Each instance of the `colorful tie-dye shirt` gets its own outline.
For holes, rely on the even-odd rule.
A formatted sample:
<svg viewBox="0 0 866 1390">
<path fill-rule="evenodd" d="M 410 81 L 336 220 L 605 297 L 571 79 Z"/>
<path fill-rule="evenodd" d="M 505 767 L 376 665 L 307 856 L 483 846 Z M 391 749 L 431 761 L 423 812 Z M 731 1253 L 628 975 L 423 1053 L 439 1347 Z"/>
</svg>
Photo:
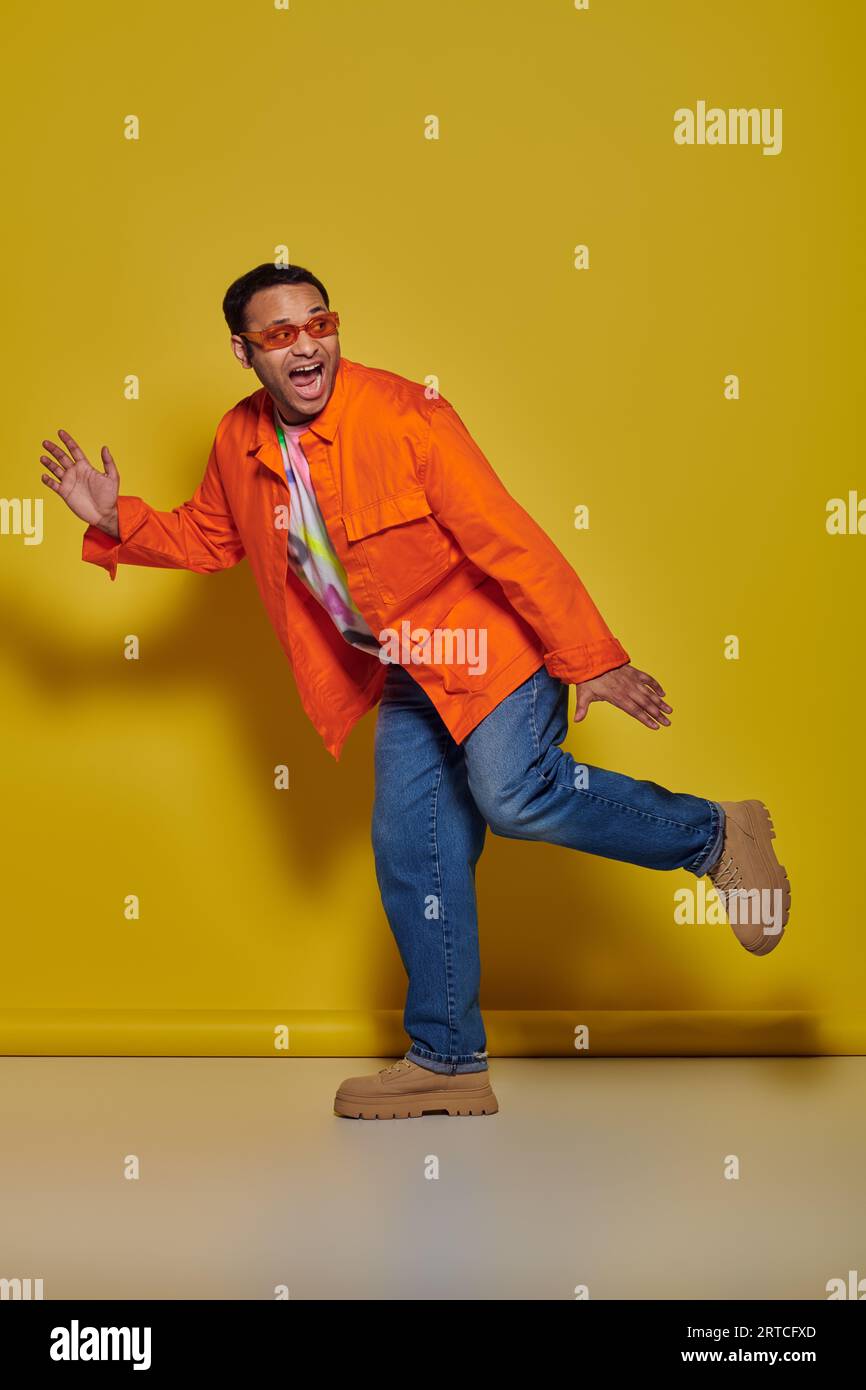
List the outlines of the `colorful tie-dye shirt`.
<svg viewBox="0 0 866 1390">
<path fill-rule="evenodd" d="M 300 435 L 306 428 L 305 424 L 292 425 L 284 421 L 274 405 L 274 418 L 290 493 L 288 557 L 294 571 L 328 612 L 338 629 L 349 643 L 375 655 L 379 654 L 380 644 L 357 608 L 349 592 L 346 574 L 331 544 L 315 495 L 308 464 L 300 443 Z"/>
</svg>

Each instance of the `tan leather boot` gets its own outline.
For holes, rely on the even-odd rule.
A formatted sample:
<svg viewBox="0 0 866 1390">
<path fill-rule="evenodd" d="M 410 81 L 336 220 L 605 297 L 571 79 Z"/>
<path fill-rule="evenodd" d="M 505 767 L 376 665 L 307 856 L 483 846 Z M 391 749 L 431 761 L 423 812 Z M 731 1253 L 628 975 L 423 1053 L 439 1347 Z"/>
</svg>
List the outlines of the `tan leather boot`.
<svg viewBox="0 0 866 1390">
<path fill-rule="evenodd" d="M 346 1117 L 370 1119 L 413 1118 L 424 1114 L 444 1112 L 449 1115 L 480 1115 L 497 1113 L 499 1106 L 490 1085 L 489 1070 L 452 1074 L 437 1073 L 405 1058 L 370 1075 L 350 1077 L 341 1083 L 335 1098 L 334 1113 Z"/>
<path fill-rule="evenodd" d="M 725 839 L 721 857 L 708 875 L 724 904 L 729 923 L 741 944 L 754 955 L 765 955 L 772 951 L 781 939 L 790 914 L 791 891 L 785 868 L 778 863 L 771 843 L 776 834 L 767 809 L 761 801 L 747 800 L 738 802 L 720 802 L 726 813 Z"/>
</svg>

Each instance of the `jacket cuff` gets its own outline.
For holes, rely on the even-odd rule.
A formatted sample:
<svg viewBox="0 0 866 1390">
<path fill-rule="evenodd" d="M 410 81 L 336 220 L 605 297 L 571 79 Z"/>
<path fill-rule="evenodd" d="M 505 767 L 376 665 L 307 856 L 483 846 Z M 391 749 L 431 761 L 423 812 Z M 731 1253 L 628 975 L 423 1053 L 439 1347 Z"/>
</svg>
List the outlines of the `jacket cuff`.
<svg viewBox="0 0 866 1390">
<path fill-rule="evenodd" d="M 568 684 L 577 684 L 596 677 L 630 662 L 629 654 L 616 638 L 612 637 L 594 643 L 578 645 L 545 654 L 544 661 L 546 668 L 550 674 Z"/>
<path fill-rule="evenodd" d="M 131 496 L 118 496 L 117 503 L 119 538 L 113 537 L 95 525 L 88 526 L 83 537 L 81 557 L 83 561 L 99 565 L 107 571 L 111 580 L 115 580 L 121 546 L 127 542 L 132 534 L 146 520 L 147 506 L 140 498 Z"/>
</svg>

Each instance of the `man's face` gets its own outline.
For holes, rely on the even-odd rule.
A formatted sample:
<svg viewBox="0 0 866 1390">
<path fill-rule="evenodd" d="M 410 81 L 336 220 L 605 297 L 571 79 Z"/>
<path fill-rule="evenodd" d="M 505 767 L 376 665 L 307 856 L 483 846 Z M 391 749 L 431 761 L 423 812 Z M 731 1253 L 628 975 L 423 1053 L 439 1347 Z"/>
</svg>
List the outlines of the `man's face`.
<svg viewBox="0 0 866 1390">
<path fill-rule="evenodd" d="M 250 366 L 276 402 L 284 418 L 291 423 L 299 423 L 314 418 L 325 406 L 331 394 L 340 357 L 339 337 L 337 333 L 317 339 L 303 331 L 292 346 L 269 351 L 234 334 L 231 339 L 234 354 L 245 367 Z M 259 331 L 281 322 L 300 326 L 317 313 L 328 310 L 315 287 L 309 284 L 271 286 L 259 291 L 247 302 L 245 331 Z M 298 368 L 317 367 L 312 373 L 299 373 Z"/>
</svg>

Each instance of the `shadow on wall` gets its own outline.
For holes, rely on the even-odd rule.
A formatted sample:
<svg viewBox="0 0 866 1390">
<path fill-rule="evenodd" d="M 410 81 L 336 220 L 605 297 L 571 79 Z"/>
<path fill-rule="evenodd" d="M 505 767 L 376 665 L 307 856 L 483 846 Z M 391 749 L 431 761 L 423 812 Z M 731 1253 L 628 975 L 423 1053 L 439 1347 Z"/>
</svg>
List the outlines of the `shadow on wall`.
<svg viewBox="0 0 866 1390">
<path fill-rule="evenodd" d="M 645 892 L 650 871 L 587 857 L 560 847 L 504 840 L 489 833 L 478 871 L 482 957 L 482 1005 L 492 1009 L 609 1009 L 737 1007 L 737 999 L 722 1001 L 706 987 L 705 948 L 694 950 L 666 906 L 684 876 L 670 874 L 663 894 Z M 147 657 L 136 674 L 135 698 L 170 698 L 172 689 L 216 687 L 230 714 L 241 756 L 261 790 L 263 822 L 273 827 L 278 860 L 284 861 L 287 884 L 334 871 L 346 850 L 368 842 L 373 791 L 373 713 L 356 725 L 337 765 L 304 713 L 287 663 L 260 602 L 251 570 L 245 562 L 228 572 L 204 576 L 185 586 L 183 600 L 148 635 Z M 121 704 L 129 695 L 129 671 L 114 647 L 51 631 L 18 606 L 3 613 L 3 632 L 28 676 L 42 690 L 46 704 L 101 693 Z M 375 999 L 361 1001 L 365 1006 L 402 1008 L 404 975 L 375 891 L 371 852 L 372 899 L 369 932 L 379 932 L 367 987 L 374 982 Z M 287 760 L 293 786 L 302 794 L 276 798 L 261 770 Z M 585 725 L 580 729 L 580 757 L 604 766 L 604 752 Z M 727 940 L 728 927 L 716 927 L 711 938 L 723 969 L 738 944 Z M 98 605 L 107 576 L 94 568 L 93 606 Z M 123 610 L 124 631 L 137 631 L 133 600 Z M 273 735 L 282 725 L 286 737 Z"/>
</svg>

